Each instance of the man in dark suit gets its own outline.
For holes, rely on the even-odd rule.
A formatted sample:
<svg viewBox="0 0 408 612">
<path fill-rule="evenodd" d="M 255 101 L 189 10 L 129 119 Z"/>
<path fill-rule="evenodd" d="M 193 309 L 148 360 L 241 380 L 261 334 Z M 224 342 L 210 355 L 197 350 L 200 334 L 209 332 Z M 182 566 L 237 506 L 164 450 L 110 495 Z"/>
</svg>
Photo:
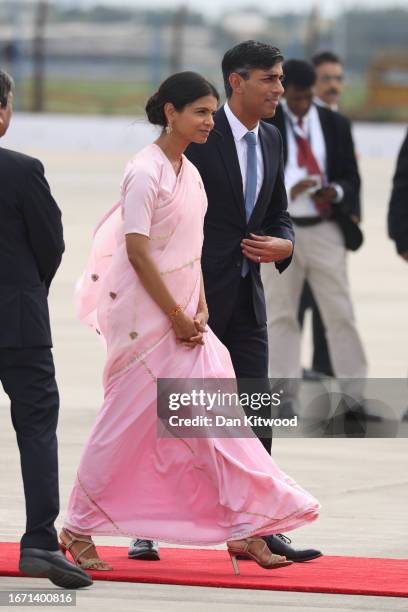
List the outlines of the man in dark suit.
<svg viewBox="0 0 408 612">
<path fill-rule="evenodd" d="M 277 129 L 261 121 L 261 117 L 272 117 L 282 93 L 282 56 L 279 50 L 269 45 L 247 41 L 227 51 L 222 62 L 222 66 L 227 102 L 215 115 L 215 126 L 205 145 L 190 145 L 186 153 L 201 174 L 208 198 L 208 209 L 205 217 L 202 268 L 209 313 L 209 325 L 229 350 L 240 389 L 270 392 L 268 377 L 268 347 L 265 300 L 260 273 L 260 264 L 272 263 L 281 274 L 288 266 L 292 257 L 294 238 L 292 224 L 288 214 L 283 172 L 282 141 Z M 265 538 L 270 550 L 295 561 L 306 561 L 321 555 L 315 550 L 295 551 L 284 536 L 276 535 Z M 270 434 L 260 439 L 269 453 L 271 446 Z"/>
<path fill-rule="evenodd" d="M 340 99 L 344 84 L 344 69 L 340 57 L 329 51 L 323 51 L 314 55 L 312 59 L 316 74 L 316 80 L 314 90 L 314 101 L 316 105 L 328 108 L 338 112 Z M 311 380 L 318 380 L 326 376 L 334 376 L 326 338 L 326 334 L 321 317 L 308 283 L 306 281 L 301 298 L 299 312 L 299 321 L 302 326 L 306 309 L 312 309 L 313 354 L 311 369 L 304 369 L 303 378 Z"/>
<path fill-rule="evenodd" d="M 282 273 L 291 261 L 294 237 L 292 226 L 287 210 L 287 201 L 283 175 L 282 144 L 278 131 L 260 120 L 261 116 L 272 116 L 283 91 L 281 82 L 283 57 L 276 48 L 249 41 L 241 44 L 226 53 L 222 63 L 227 102 L 215 115 L 215 126 L 205 145 L 190 144 L 186 154 L 198 169 L 202 177 L 208 198 L 208 209 L 205 217 L 202 268 L 209 313 L 209 325 L 229 350 L 237 378 L 267 380 L 268 351 L 265 300 L 260 274 L 260 262 L 273 262 Z M 270 453 L 270 437 L 260 438 Z M 254 137 L 254 145 L 246 143 L 247 134 Z"/>
<path fill-rule="evenodd" d="M 401 147 L 398 157 L 396 169 L 393 180 L 393 185 L 388 214 L 388 232 L 391 239 L 394 240 L 397 252 L 408 263 L 408 131 Z M 408 408 L 404 416 L 404 420 L 408 420 Z"/>
<path fill-rule="evenodd" d="M 289 211 L 296 228 L 297 246 L 292 264 L 285 277 L 278 277 L 267 267 L 263 267 L 262 274 L 267 300 L 269 342 L 270 346 L 269 372 L 272 377 L 294 379 L 301 377 L 300 360 L 300 331 L 297 316 L 300 294 L 306 278 L 309 282 L 325 324 L 334 370 L 337 377 L 364 379 L 366 375 L 366 359 L 355 322 L 348 281 L 346 261 L 346 247 L 355 249 L 362 237 L 357 225 L 360 217 L 360 181 L 349 122 L 342 114 L 313 104 L 313 88 L 316 73 L 310 63 L 298 60 L 290 60 L 284 64 L 285 82 L 285 97 L 271 122 L 278 128 L 283 138 L 286 186 L 289 200 Z M 362 390 L 356 383 L 353 394 L 362 397 Z"/>
<path fill-rule="evenodd" d="M 401 147 L 398 157 L 396 169 L 393 181 L 393 187 L 389 205 L 388 218 L 388 230 L 390 238 L 394 240 L 398 254 L 408 263 L 408 131 Z"/>
<path fill-rule="evenodd" d="M 11 413 L 20 453 L 27 515 L 26 531 L 21 539 L 20 570 L 29 576 L 48 577 L 54 584 L 67 588 L 77 588 L 92 584 L 91 578 L 79 568 L 68 562 L 60 552 L 54 522 L 59 512 L 58 467 L 56 430 L 58 417 L 59 399 L 51 350 L 52 345 L 47 300 L 48 291 L 61 259 L 64 248 L 60 211 L 49 190 L 41 161 L 0 147 L 0 380 L 11 401 Z M 8 74 L 0 70 L 0 137 L 4 136 L 9 126 L 12 114 L 13 82 Z"/>
</svg>

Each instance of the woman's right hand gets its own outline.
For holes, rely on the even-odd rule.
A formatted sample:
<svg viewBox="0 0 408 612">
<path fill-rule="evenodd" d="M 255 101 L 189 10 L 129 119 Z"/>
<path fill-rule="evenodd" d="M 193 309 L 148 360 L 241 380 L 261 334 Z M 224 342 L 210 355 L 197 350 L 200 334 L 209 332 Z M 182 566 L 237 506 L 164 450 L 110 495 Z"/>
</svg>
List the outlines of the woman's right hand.
<svg viewBox="0 0 408 612">
<path fill-rule="evenodd" d="M 203 334 L 198 331 L 193 319 L 185 314 L 184 312 L 180 312 L 177 316 L 172 319 L 172 324 L 174 332 L 178 340 L 187 346 L 195 346 L 199 344 L 204 344 L 203 338 Z"/>
</svg>

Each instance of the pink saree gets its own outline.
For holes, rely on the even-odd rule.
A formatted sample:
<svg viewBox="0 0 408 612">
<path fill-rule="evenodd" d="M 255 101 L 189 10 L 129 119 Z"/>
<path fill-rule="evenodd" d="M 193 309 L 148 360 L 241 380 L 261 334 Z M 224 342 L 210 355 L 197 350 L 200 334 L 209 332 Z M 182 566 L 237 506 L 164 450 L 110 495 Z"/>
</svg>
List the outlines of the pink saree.
<svg viewBox="0 0 408 612">
<path fill-rule="evenodd" d="M 319 503 L 314 498 L 280 470 L 256 438 L 156 438 L 156 378 L 235 378 L 228 351 L 210 330 L 205 335 L 205 345 L 191 350 L 177 343 L 168 318 L 145 291 L 127 258 L 123 214 L 124 206 L 141 206 L 140 202 L 131 202 L 129 195 L 133 179 L 143 177 L 149 182 L 154 167 L 160 183 L 172 169 L 157 145 L 150 145 L 137 154 L 128 167 L 123 184 L 121 201 L 104 217 L 95 230 L 90 259 L 76 289 L 76 309 L 80 319 L 97 330 L 107 349 L 107 358 L 104 374 L 104 401 L 82 455 L 65 522 L 67 528 L 84 534 L 119 535 L 198 545 L 215 544 L 256 534 L 269 534 L 294 529 L 318 518 Z M 207 201 L 201 178 L 195 167 L 185 157 L 173 191 L 167 198 L 155 199 L 150 213 L 149 244 L 150 254 L 172 294 L 191 317 L 196 313 L 200 288 L 200 260 L 203 235 L 203 222 Z"/>
</svg>

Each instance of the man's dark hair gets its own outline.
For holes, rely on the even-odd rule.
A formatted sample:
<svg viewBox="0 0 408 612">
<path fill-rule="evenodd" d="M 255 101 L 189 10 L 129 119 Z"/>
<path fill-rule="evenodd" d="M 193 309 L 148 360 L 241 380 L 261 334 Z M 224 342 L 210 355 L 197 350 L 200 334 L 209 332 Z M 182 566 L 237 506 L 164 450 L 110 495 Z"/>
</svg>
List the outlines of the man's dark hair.
<svg viewBox="0 0 408 612">
<path fill-rule="evenodd" d="M 227 51 L 224 56 L 222 62 L 222 69 L 225 89 L 227 98 L 231 97 L 232 93 L 232 89 L 229 82 L 230 73 L 237 72 L 245 79 L 249 78 L 249 71 L 252 69 L 269 69 L 279 62 L 283 62 L 284 58 L 280 50 L 277 48 L 267 44 L 251 40 L 247 40 L 235 46 Z"/>
<path fill-rule="evenodd" d="M 7 106 L 9 93 L 13 90 L 14 86 L 14 82 L 11 76 L 6 72 L 0 69 L 0 108 L 6 108 Z"/>
<path fill-rule="evenodd" d="M 298 88 L 303 89 L 311 87 L 315 84 L 316 78 L 315 70 L 312 64 L 303 60 L 292 59 L 285 62 L 283 66 L 284 79 L 285 87 L 292 85 Z"/>
<path fill-rule="evenodd" d="M 342 66 L 342 61 L 340 59 L 335 53 L 328 51 L 323 51 L 314 55 L 311 60 L 314 66 L 317 67 L 324 63 L 334 63 L 341 64 Z"/>
</svg>

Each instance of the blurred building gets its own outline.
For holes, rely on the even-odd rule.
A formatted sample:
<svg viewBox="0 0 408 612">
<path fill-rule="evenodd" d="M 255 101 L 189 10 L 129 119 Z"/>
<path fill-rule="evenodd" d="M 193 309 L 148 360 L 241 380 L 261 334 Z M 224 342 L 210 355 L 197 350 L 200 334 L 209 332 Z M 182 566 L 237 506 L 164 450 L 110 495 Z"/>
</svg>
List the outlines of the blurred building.
<svg viewBox="0 0 408 612">
<path fill-rule="evenodd" d="M 181 5 L 170 10 L 139 10 L 128 8 L 95 7 L 87 10 L 78 8 L 79 3 L 63 8 L 49 1 L 46 22 L 42 35 L 44 54 L 43 70 L 46 76 L 49 102 L 53 94 L 50 89 L 57 90 L 56 97 L 65 98 L 66 104 L 55 107 L 65 111 L 68 103 L 67 82 L 86 92 L 79 107 L 84 108 L 86 96 L 96 98 L 104 94 L 106 98 L 99 110 L 116 112 L 112 107 L 115 99 L 104 91 L 104 83 L 128 83 L 127 92 L 136 83 L 141 98 L 170 73 L 182 69 L 196 70 L 210 78 L 222 89 L 220 61 L 226 49 L 243 39 L 254 38 L 272 43 L 281 48 L 286 57 L 307 57 L 319 49 L 332 49 L 344 59 L 348 80 L 354 88 L 365 88 L 368 68 L 383 54 L 393 52 L 408 56 L 408 10 L 347 11 L 336 20 L 323 19 L 317 10 L 307 14 L 284 13 L 274 16 L 269 16 L 264 8 L 228 11 L 215 23 L 211 23 L 198 13 L 191 12 Z M 23 86 L 20 90 L 25 98 L 30 97 L 28 83 L 33 74 L 34 24 L 40 0 L 0 0 L 0 53 L 2 66 L 8 68 Z M 358 101 L 365 114 L 368 109 L 362 102 Z M 129 100 L 130 108 L 134 108 L 135 101 Z M 126 106 L 122 104 L 122 112 L 126 112 Z"/>
<path fill-rule="evenodd" d="M 151 67 L 152 57 L 157 57 L 157 61 L 163 66 L 163 72 L 166 73 L 166 64 L 170 63 L 174 44 L 174 25 L 168 22 L 152 24 L 139 16 L 125 22 L 119 21 L 111 23 L 94 23 L 81 20 L 60 21 L 52 18 L 47 21 L 45 32 L 45 41 L 47 68 L 47 73 L 50 77 L 55 76 L 97 78 L 104 75 L 134 78 L 146 78 Z M 192 68 L 211 72 L 219 62 L 219 56 L 214 48 L 214 35 L 211 29 L 205 24 L 192 25 L 187 23 L 183 28 L 183 61 Z M 33 27 L 33 3 L 29 3 L 29 10 L 19 19 L 17 24 L 4 19 L 4 9 L 0 25 L 0 43 L 4 60 L 7 47 L 18 40 L 26 73 L 29 68 L 32 51 Z"/>
</svg>

